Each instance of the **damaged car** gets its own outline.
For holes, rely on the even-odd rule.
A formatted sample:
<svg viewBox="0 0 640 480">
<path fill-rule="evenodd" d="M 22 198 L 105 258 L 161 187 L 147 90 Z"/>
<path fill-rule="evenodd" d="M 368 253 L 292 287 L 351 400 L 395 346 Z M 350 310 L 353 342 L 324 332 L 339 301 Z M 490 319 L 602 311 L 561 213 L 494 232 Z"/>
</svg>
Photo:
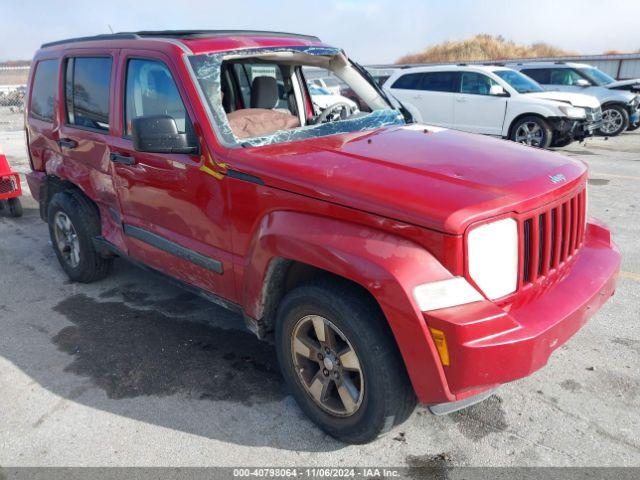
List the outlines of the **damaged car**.
<svg viewBox="0 0 640 480">
<path fill-rule="evenodd" d="M 492 135 L 539 148 L 561 147 L 590 136 L 602 125 L 602 115 L 599 101 L 592 96 L 560 92 L 547 92 L 533 80 L 509 68 L 490 65 L 462 65 L 414 67 L 399 70 L 386 81 L 384 88 L 390 96 L 402 102 L 415 118 L 426 123 L 474 133 Z"/>
<path fill-rule="evenodd" d="M 544 62 L 516 63 L 508 66 L 521 72 L 544 86 L 546 90 L 555 91 L 582 93 L 594 96 L 600 101 L 602 108 L 603 123 L 598 133 L 607 136 L 615 136 L 627 130 L 636 130 L 640 124 L 640 96 L 633 86 L 638 81 L 616 82 L 605 73 L 589 65 L 564 62 Z"/>
<path fill-rule="evenodd" d="M 554 153 L 477 135 L 412 122 L 410 111 L 388 98 L 368 73 L 341 50 L 310 36 L 273 32 L 237 31 L 144 31 L 63 40 L 43 45 L 35 54 L 28 84 L 26 130 L 31 168 L 26 180 L 49 228 L 54 254 L 72 282 L 95 282 L 107 276 L 116 257 L 167 275 L 185 288 L 231 310 L 260 338 L 272 339 L 284 379 L 300 408 L 325 432 L 350 444 L 368 442 L 406 420 L 420 401 L 436 415 L 452 412 L 486 399 L 500 385 L 529 375 L 543 366 L 614 293 L 621 258 L 607 227 L 587 216 L 587 169 L 584 163 Z M 356 110 L 344 102 L 315 109 L 302 68 L 326 68 L 358 94 L 364 108 Z"/>
</svg>

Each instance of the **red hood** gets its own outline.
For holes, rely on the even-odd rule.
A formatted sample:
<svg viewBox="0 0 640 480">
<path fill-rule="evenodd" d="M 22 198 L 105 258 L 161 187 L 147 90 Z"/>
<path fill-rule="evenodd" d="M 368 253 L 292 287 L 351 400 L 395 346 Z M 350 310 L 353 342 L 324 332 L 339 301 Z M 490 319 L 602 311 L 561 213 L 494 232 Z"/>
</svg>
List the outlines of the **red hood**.
<svg viewBox="0 0 640 480">
<path fill-rule="evenodd" d="M 461 234 L 471 222 L 512 211 L 523 212 L 557 198 L 583 181 L 587 170 L 584 164 L 562 155 L 501 140 L 449 130 L 414 125 L 308 139 L 302 141 L 233 151 L 233 167 L 258 176 L 268 185 L 443 232 Z M 556 184 L 549 178 L 560 174 L 560 181 Z"/>
</svg>

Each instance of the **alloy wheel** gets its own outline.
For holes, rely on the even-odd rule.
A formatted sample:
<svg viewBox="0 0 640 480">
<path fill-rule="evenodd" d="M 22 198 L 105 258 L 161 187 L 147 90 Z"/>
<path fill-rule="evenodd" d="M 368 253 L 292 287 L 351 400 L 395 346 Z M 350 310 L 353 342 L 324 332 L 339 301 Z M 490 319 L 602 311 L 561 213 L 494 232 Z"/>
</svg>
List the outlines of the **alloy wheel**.
<svg viewBox="0 0 640 480">
<path fill-rule="evenodd" d="M 611 134 L 619 130 L 622 126 L 624 122 L 623 116 L 618 110 L 614 109 L 608 109 L 603 112 L 603 124 L 601 128 L 601 132 L 605 134 Z"/>
<path fill-rule="evenodd" d="M 544 138 L 544 133 L 542 128 L 535 122 L 526 122 L 517 127 L 515 138 L 515 142 L 537 147 L 542 145 Z"/>
<path fill-rule="evenodd" d="M 361 406 L 364 395 L 364 378 L 359 359 L 353 347 L 346 337 L 335 325 L 325 318 L 317 315 L 308 315 L 298 320 L 293 330 L 291 350 L 292 359 L 299 379 L 306 392 L 319 407 L 334 416 L 347 417 L 356 413 Z"/>
<path fill-rule="evenodd" d="M 80 262 L 80 246 L 77 233 L 69 217 L 64 212 L 60 211 L 55 214 L 54 221 L 54 233 L 57 246 L 65 262 L 73 268 L 76 268 Z"/>
</svg>

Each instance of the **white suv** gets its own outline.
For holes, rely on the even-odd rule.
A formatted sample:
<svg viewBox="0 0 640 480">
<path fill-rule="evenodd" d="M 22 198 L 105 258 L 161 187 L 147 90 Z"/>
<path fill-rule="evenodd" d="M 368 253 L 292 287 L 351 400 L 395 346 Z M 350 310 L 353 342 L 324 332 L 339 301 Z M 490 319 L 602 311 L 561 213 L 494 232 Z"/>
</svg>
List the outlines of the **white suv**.
<svg viewBox="0 0 640 480">
<path fill-rule="evenodd" d="M 601 129 L 601 133 L 608 136 L 615 136 L 628 129 L 634 130 L 640 126 L 640 97 L 622 82 L 616 82 L 610 77 L 599 70 L 587 64 L 556 62 L 523 62 L 508 65 L 535 80 L 547 90 L 553 90 L 571 92 L 578 92 L 594 96 L 601 102 L 604 123 Z"/>
<path fill-rule="evenodd" d="M 384 85 L 384 90 L 403 105 L 417 121 L 465 131 L 498 136 L 537 147 L 563 146 L 591 135 L 601 126 L 601 113 L 599 100 L 589 95 L 546 91 L 533 80 L 512 69 L 494 66 L 472 65 L 446 65 L 442 66 L 416 67 L 399 70 L 390 77 Z"/>
</svg>

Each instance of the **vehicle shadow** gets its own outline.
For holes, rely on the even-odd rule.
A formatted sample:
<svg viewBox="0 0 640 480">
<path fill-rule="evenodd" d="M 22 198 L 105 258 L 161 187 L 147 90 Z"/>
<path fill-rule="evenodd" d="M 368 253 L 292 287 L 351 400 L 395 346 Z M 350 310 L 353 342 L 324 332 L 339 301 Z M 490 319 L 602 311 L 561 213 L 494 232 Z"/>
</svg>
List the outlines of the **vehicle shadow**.
<svg viewBox="0 0 640 480">
<path fill-rule="evenodd" d="M 111 278 L 93 285 L 66 284 L 66 291 L 74 293 L 52 295 L 45 312 L 22 310 L 22 303 L 0 301 L 0 321 L 6 341 L 0 340 L 0 354 L 46 389 L 59 396 L 80 404 L 147 423 L 212 439 L 248 446 L 260 446 L 301 451 L 333 451 L 346 446 L 326 435 L 310 423 L 288 395 L 279 370 L 273 345 L 260 341 L 245 328 L 241 317 L 176 287 L 161 276 L 140 269 L 118 258 Z M 38 276 L 47 281 L 57 277 L 61 290 L 66 279 L 55 260 L 49 246 L 38 240 L 41 258 L 34 261 L 36 272 L 27 260 L 16 261 L 14 267 L 24 276 Z M 34 429 L 47 419 L 47 412 L 34 425 Z"/>
</svg>

